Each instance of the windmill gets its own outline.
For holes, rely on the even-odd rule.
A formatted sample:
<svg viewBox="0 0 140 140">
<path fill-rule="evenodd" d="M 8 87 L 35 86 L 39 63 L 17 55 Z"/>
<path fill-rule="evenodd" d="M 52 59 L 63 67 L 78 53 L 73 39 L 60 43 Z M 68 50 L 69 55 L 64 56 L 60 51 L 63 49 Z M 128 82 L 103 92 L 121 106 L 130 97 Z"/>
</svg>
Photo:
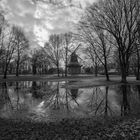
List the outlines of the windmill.
<svg viewBox="0 0 140 140">
<path fill-rule="evenodd" d="M 68 65 L 67 64 L 68 70 L 68 71 L 71 75 L 76 74 L 80 74 L 81 72 L 81 66 L 78 61 L 78 58 L 82 59 L 76 54 L 76 52 L 81 45 L 80 43 L 75 49 L 75 50 L 71 52 L 69 49 L 70 54 L 71 53 L 70 57 L 70 61 Z"/>
</svg>

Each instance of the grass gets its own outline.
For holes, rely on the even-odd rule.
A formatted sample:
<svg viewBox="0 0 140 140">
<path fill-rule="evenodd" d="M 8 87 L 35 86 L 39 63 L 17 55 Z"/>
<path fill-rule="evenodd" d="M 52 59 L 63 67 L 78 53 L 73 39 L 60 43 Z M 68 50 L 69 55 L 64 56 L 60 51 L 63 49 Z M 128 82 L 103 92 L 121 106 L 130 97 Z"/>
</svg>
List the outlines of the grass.
<svg viewBox="0 0 140 140">
<path fill-rule="evenodd" d="M 121 81 L 121 77 L 116 75 L 110 75 L 110 81 L 106 81 L 106 80 L 105 76 L 101 75 L 100 75 L 97 77 L 96 77 L 93 75 L 77 75 L 65 77 L 57 77 L 57 75 L 21 75 L 18 77 L 11 75 L 10 75 L 6 78 L 8 79 L 3 79 L 2 75 L 1 77 L 0 75 L 0 82 L 7 82 L 24 81 L 50 81 L 54 82 L 69 81 L 77 81 L 73 84 L 68 83 L 66 86 L 68 86 L 70 88 L 80 88 L 87 87 L 100 86 L 104 86 L 116 84 L 122 84 Z M 140 84 L 140 82 L 134 79 L 137 79 L 133 76 L 130 76 L 128 77 L 127 78 L 128 83 L 126 84 Z"/>
<path fill-rule="evenodd" d="M 82 118 L 77 120 L 75 119 L 63 119 L 63 120 L 59 122 L 39 123 L 27 122 L 2 119 L 0 121 L 0 140 L 125 140 L 136 140 L 140 139 L 140 119 L 133 117 L 133 118 L 128 117 L 126 118 L 112 118 L 105 119 L 101 118 L 97 120 L 91 118 L 83 119 Z"/>
<path fill-rule="evenodd" d="M 58 81 L 71 80 L 85 78 L 91 79 L 95 76 L 91 75 L 78 75 L 70 76 L 70 75 L 66 77 L 61 77 L 63 76 L 58 77 L 57 75 L 21 75 L 18 77 L 17 77 L 13 75 L 8 75 L 6 79 L 3 79 L 3 77 L 1 74 L 0 77 L 1 82 L 14 81 L 31 81 L 36 80 L 34 81 L 39 80 L 54 81 Z"/>
</svg>

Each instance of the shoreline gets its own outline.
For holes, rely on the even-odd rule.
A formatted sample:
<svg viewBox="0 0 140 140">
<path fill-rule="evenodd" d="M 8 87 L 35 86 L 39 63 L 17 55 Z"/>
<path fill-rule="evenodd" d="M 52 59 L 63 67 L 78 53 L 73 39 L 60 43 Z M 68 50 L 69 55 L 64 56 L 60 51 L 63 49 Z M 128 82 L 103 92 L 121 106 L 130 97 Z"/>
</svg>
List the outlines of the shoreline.
<svg viewBox="0 0 140 140">
<path fill-rule="evenodd" d="M 122 83 L 121 80 L 120 76 L 112 75 L 110 77 L 110 81 L 106 81 L 106 80 L 105 76 L 100 75 L 102 76 L 95 77 L 92 75 L 84 75 L 63 77 L 59 77 L 51 75 L 41 75 L 43 76 L 38 75 L 34 76 L 30 75 L 25 75 L 17 77 L 15 76 L 8 76 L 7 79 L 2 79 L 4 78 L 0 77 L 0 83 L 5 82 L 11 82 L 28 81 L 40 81 L 57 82 L 61 82 L 66 81 L 66 83 L 61 87 L 74 88 L 87 88 L 100 86 L 104 86 L 119 85 L 134 85 L 140 85 L 140 80 L 135 80 L 135 78 L 136 77 L 132 76 L 127 77 L 127 83 Z"/>
</svg>

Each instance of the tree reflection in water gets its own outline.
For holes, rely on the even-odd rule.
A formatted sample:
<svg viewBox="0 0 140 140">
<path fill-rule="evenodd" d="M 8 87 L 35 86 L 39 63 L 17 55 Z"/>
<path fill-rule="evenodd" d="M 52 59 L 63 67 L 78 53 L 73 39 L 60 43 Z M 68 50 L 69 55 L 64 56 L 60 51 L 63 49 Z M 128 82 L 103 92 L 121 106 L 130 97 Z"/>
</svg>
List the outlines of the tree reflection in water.
<svg viewBox="0 0 140 140">
<path fill-rule="evenodd" d="M 129 114 L 130 114 L 130 104 L 128 99 L 128 95 L 131 91 L 131 89 L 130 85 L 121 85 L 120 88 L 121 94 L 122 92 L 122 97 L 121 110 L 121 116 L 125 116 Z"/>
<path fill-rule="evenodd" d="M 76 99 L 78 96 L 78 89 L 67 89 L 69 88 L 61 89 L 60 87 L 60 83 L 58 82 L 56 86 L 56 88 L 54 91 L 53 89 L 52 96 L 49 97 L 51 98 L 45 101 L 46 107 L 49 107 L 53 109 L 54 110 L 61 110 L 59 109 L 66 110 L 68 112 L 72 111 L 71 105 L 73 101 L 74 102 L 78 105 L 79 105 L 76 100 Z"/>
<path fill-rule="evenodd" d="M 25 118 L 29 116 L 30 118 L 38 120 L 47 120 L 48 118 L 51 120 L 55 119 L 59 119 L 67 117 L 75 117 L 97 116 L 97 117 L 101 115 L 105 117 L 112 116 L 120 115 L 124 116 L 130 113 L 134 112 L 138 112 L 140 103 L 140 85 L 131 86 L 127 85 L 102 86 L 98 87 L 83 88 L 79 88 L 73 87 L 74 83 L 70 83 L 66 81 L 66 85 L 64 88 L 60 85 L 64 83 L 59 82 L 37 81 L 29 81 L 23 82 L 16 82 L 8 84 L 9 83 L 4 83 L 0 84 L 0 109 L 1 115 L 3 111 L 6 116 L 16 118 L 21 117 Z"/>
<path fill-rule="evenodd" d="M 89 99 L 90 97 L 88 107 L 92 108 L 91 109 L 89 113 L 92 114 L 96 115 L 94 116 L 104 115 L 106 117 L 109 115 L 113 115 L 114 112 L 111 106 L 108 94 L 109 90 L 109 89 L 108 85 L 107 87 L 95 87 L 93 88 L 93 92 L 91 96 L 90 95 Z"/>
<path fill-rule="evenodd" d="M 131 110 L 131 114 L 136 114 L 134 115 L 140 114 L 140 108 L 139 110 L 140 104 L 140 85 L 135 85 L 131 86 L 131 92 L 130 97 L 128 96 L 130 99 L 129 99 Z"/>
<path fill-rule="evenodd" d="M 44 95 L 43 92 L 42 88 L 45 86 L 41 84 L 44 82 L 39 82 L 39 83 L 38 85 L 37 81 L 33 81 L 32 83 L 31 92 L 33 97 L 38 99 L 38 98 L 42 99 Z"/>
<path fill-rule="evenodd" d="M 137 87 L 139 98 L 140 100 L 140 85 L 137 85 Z"/>
<path fill-rule="evenodd" d="M 65 91 L 66 97 L 66 103 L 67 111 L 70 111 L 70 107 L 72 112 L 73 111 L 72 106 L 73 103 L 75 103 L 78 107 L 79 105 L 78 101 L 77 103 L 77 98 L 79 94 L 78 91 L 79 93 L 79 89 L 78 88 L 76 89 L 70 89 L 66 88 L 66 93 Z"/>
<path fill-rule="evenodd" d="M 59 88 L 59 81 L 57 84 L 55 97 L 54 98 L 54 108 L 52 109 L 60 109 L 60 101 Z"/>
<path fill-rule="evenodd" d="M 0 91 L 0 108 L 3 108 L 5 104 L 7 105 L 5 107 L 7 108 L 4 108 L 6 110 L 10 108 L 13 109 L 13 108 L 10 97 L 9 97 L 7 83 L 5 82 L 1 84 Z"/>
<path fill-rule="evenodd" d="M 110 109 L 108 103 L 108 89 L 109 87 L 107 85 L 105 95 L 105 110 L 104 108 L 105 111 L 104 112 L 106 118 L 108 115 L 108 109 Z"/>
<path fill-rule="evenodd" d="M 20 83 L 16 82 L 16 86 L 15 91 L 17 95 L 17 102 L 16 109 L 18 110 L 20 107 L 20 102 L 19 104 L 20 99 L 19 94 L 19 84 Z"/>
</svg>

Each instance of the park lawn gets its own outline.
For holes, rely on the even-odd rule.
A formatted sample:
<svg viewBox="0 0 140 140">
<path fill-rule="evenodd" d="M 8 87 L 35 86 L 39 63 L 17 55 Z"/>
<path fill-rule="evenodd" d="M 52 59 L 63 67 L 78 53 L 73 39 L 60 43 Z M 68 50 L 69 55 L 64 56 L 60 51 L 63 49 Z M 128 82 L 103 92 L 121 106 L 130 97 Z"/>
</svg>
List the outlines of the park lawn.
<svg viewBox="0 0 140 140">
<path fill-rule="evenodd" d="M 58 122 L 52 122 L 44 123 L 40 122 L 36 123 L 32 122 L 26 122 L 18 120 L 18 121 L 2 119 L 0 121 L 0 139 L 3 140 L 139 140 L 140 138 L 140 118 L 138 117 L 127 117 L 123 118 L 119 118 L 105 119 L 101 118 L 97 120 L 91 118 L 77 119 L 79 120 L 73 119 L 63 119 L 62 121 Z"/>
<path fill-rule="evenodd" d="M 97 77 L 96 77 L 93 75 L 82 75 L 63 77 L 58 77 L 55 75 L 22 75 L 18 77 L 11 75 L 13 76 L 7 76 L 7 79 L 3 79 L 2 75 L 1 77 L 0 75 L 0 82 L 7 82 L 24 81 L 47 81 L 58 82 L 67 81 L 65 85 L 66 86 L 69 88 L 80 88 L 87 87 L 100 86 L 104 86 L 118 84 L 122 84 L 121 81 L 121 77 L 117 75 L 111 75 L 110 77 L 110 81 L 106 81 L 106 77 L 102 75 L 100 75 Z M 140 84 L 140 81 L 134 79 L 137 79 L 133 76 L 128 76 L 130 77 L 127 77 L 128 84 Z"/>
<path fill-rule="evenodd" d="M 2 75 L 0 75 L 0 80 L 1 82 L 16 81 L 35 81 L 39 80 L 52 81 L 61 81 L 70 80 L 81 79 L 85 78 L 88 79 L 86 78 L 91 79 L 95 77 L 92 75 L 82 75 L 76 76 L 77 75 L 73 76 L 63 77 L 65 76 L 61 77 L 63 76 L 58 77 L 57 75 L 21 75 L 17 77 L 14 75 L 8 75 L 6 79 L 5 78 L 4 80 Z"/>
</svg>

